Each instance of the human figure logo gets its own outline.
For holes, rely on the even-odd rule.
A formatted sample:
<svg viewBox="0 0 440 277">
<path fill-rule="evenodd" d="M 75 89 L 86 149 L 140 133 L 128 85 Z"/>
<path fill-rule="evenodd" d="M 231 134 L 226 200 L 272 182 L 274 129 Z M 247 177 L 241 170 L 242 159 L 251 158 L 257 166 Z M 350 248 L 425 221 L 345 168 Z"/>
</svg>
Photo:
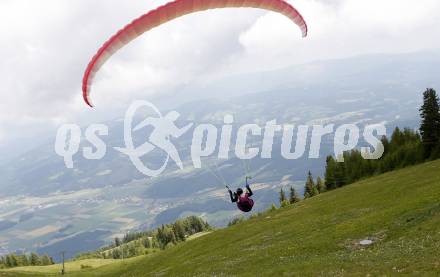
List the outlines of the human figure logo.
<svg viewBox="0 0 440 277">
<path fill-rule="evenodd" d="M 177 139 L 187 132 L 191 128 L 193 124 L 191 123 L 181 128 L 176 126 L 176 120 L 181 116 L 177 111 L 172 111 L 163 116 L 156 106 L 147 101 L 139 100 L 138 101 L 134 101 L 125 114 L 124 127 L 124 136 L 125 148 L 115 147 L 114 149 L 128 156 L 136 168 L 142 173 L 148 176 L 154 177 L 160 175 L 166 168 L 170 158 L 174 161 L 179 168 L 183 170 L 183 164 L 176 148 L 171 139 L 173 138 Z M 155 149 L 158 148 L 166 153 L 166 158 L 162 166 L 157 169 L 149 169 L 140 159 Z M 148 140 L 136 148 L 133 141 L 132 133 L 140 130 L 150 125 L 153 129 L 150 134 Z M 149 108 L 155 112 L 156 116 L 149 116 L 133 128 L 133 120 L 138 110 L 145 107 Z"/>
</svg>

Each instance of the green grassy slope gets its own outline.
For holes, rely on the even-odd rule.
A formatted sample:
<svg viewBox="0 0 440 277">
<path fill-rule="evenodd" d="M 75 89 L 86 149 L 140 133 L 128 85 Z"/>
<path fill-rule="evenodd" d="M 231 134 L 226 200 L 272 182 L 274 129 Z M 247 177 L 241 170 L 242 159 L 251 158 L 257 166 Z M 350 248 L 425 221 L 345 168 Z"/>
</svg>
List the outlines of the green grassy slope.
<svg viewBox="0 0 440 277">
<path fill-rule="evenodd" d="M 75 273 L 70 276 L 238 276 L 280 276 L 355 275 L 364 276 L 369 272 L 372 276 L 381 275 L 395 275 L 399 273 L 411 275 L 436 276 L 440 275 L 440 160 L 375 177 L 310 199 L 293 206 L 268 213 L 232 227 L 214 232 L 153 255 L 125 262 L 124 264 L 117 263 L 92 270 L 85 270 L 81 273 Z M 359 241 L 367 238 L 372 239 L 375 243 L 368 247 L 360 247 Z"/>
</svg>

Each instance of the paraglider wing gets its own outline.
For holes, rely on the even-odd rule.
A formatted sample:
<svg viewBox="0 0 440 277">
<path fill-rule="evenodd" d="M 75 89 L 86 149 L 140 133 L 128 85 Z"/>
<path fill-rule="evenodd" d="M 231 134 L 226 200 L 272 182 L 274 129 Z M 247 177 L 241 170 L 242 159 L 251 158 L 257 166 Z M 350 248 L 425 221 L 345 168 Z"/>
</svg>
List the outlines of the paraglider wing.
<svg viewBox="0 0 440 277">
<path fill-rule="evenodd" d="M 303 37 L 307 36 L 307 24 L 299 12 L 292 6 L 284 0 L 176 0 L 151 11 L 136 19 L 119 31 L 106 42 L 102 46 L 91 60 L 88 65 L 84 74 L 82 88 L 84 101 L 91 107 L 92 106 L 89 95 L 91 86 L 95 75 L 101 67 L 113 54 L 139 36 L 153 28 L 184 15 L 200 11 L 219 8 L 238 7 L 258 8 L 273 11 L 284 15 L 298 25 L 302 32 Z"/>
</svg>

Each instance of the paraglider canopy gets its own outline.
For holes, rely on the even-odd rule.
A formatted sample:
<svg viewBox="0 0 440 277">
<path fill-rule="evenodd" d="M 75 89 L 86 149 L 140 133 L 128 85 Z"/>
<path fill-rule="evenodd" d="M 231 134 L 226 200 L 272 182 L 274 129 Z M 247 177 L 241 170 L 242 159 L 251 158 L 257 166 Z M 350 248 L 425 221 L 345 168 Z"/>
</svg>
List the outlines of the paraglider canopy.
<svg viewBox="0 0 440 277">
<path fill-rule="evenodd" d="M 301 29 L 303 37 L 306 37 L 308 32 L 307 25 L 301 14 L 291 5 L 284 0 L 175 0 L 143 15 L 132 22 L 119 31 L 106 42 L 102 46 L 90 61 L 84 74 L 82 86 L 83 96 L 84 101 L 91 107 L 93 106 L 90 99 L 90 89 L 95 75 L 101 67 L 114 53 L 139 36 L 153 28 L 184 15 L 200 11 L 219 8 L 239 7 L 258 8 L 273 11 L 281 14 L 292 20 Z"/>
</svg>

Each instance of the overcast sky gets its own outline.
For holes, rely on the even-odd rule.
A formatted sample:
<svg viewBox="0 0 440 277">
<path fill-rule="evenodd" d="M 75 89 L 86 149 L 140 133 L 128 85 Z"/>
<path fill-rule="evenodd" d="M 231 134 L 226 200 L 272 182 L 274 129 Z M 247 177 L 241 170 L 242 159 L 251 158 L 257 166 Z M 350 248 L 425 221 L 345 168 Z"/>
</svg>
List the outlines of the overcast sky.
<svg viewBox="0 0 440 277">
<path fill-rule="evenodd" d="M 92 98 L 97 107 L 93 110 L 86 107 L 81 98 L 81 82 L 84 69 L 90 59 L 103 42 L 128 22 L 167 1 L 135 0 L 126 1 L 106 0 L 0 0 L 0 82 L 0 151 L 17 139 L 30 137 L 63 122 L 82 122 L 115 117 L 111 113 L 114 108 L 128 105 L 131 100 L 140 98 L 147 99 L 152 96 L 204 78 L 217 78 L 223 75 L 275 68 L 321 59 L 338 58 L 370 53 L 398 53 L 440 48 L 440 1 L 436 0 L 300 0 L 290 1 L 303 15 L 308 23 L 310 31 L 308 38 L 302 39 L 299 29 L 289 20 L 278 14 L 252 9 L 227 9 L 189 15 L 162 26 L 146 34 L 123 49 L 107 62 L 96 78 Z"/>
</svg>

